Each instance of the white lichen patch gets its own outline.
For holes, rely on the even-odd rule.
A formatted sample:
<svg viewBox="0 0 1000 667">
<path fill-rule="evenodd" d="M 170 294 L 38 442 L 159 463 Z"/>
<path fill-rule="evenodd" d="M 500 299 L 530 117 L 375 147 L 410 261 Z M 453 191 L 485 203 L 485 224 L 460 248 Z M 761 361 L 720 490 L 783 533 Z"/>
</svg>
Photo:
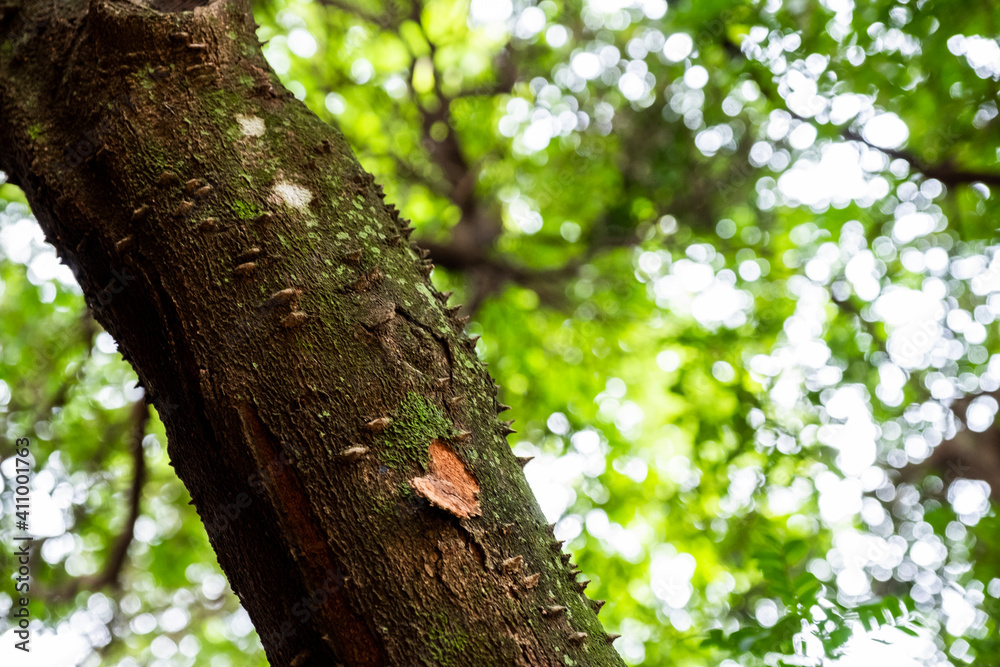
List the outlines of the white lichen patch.
<svg viewBox="0 0 1000 667">
<path fill-rule="evenodd" d="M 313 197 L 312 193 L 307 189 L 299 185 L 285 181 L 281 181 L 273 186 L 271 199 L 274 203 L 287 205 L 302 210 L 306 210 Z"/>
<path fill-rule="evenodd" d="M 257 116 L 248 116 L 237 113 L 236 119 L 244 135 L 250 137 L 259 137 L 264 135 L 266 130 L 265 121 Z"/>
</svg>

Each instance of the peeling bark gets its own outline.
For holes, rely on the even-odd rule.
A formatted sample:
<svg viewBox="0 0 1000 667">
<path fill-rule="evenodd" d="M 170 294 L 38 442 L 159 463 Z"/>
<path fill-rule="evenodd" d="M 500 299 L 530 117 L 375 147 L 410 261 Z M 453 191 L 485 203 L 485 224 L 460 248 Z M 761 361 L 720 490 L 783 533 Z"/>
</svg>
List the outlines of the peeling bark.
<svg viewBox="0 0 1000 667">
<path fill-rule="evenodd" d="M 355 159 L 339 132 L 323 123 L 285 90 L 262 58 L 246 1 L 159 0 L 144 5 L 123 0 L 7 0 L 0 8 L 0 167 L 23 188 L 50 242 L 73 270 L 97 319 L 115 337 L 166 424 L 171 462 L 190 491 L 226 575 L 252 618 L 273 665 L 622 665 L 554 541 L 505 438 L 510 427 L 497 420 L 496 388 L 457 319 L 427 279 L 431 267 L 408 242 L 410 230 Z"/>
<path fill-rule="evenodd" d="M 450 448 L 439 440 L 432 440 L 429 451 L 429 475 L 412 479 L 410 483 L 416 491 L 434 505 L 443 509 L 462 519 L 481 515 L 478 499 L 479 487 L 475 479 L 470 475 L 461 461 Z"/>
</svg>

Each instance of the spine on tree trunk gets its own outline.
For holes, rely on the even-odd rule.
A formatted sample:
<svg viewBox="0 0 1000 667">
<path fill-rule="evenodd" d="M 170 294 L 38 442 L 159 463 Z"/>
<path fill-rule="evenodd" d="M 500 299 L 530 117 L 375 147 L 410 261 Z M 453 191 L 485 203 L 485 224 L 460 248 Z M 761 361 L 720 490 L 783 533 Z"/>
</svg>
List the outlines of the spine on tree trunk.
<svg viewBox="0 0 1000 667">
<path fill-rule="evenodd" d="M 167 427 L 171 462 L 190 491 L 223 568 L 255 625 L 273 665 L 622 665 L 575 573 L 546 524 L 506 441 L 511 425 L 500 420 L 496 389 L 454 311 L 428 281 L 431 266 L 409 242 L 411 230 L 359 165 L 340 133 L 319 120 L 283 88 L 262 57 L 246 0 L 218 0 L 204 6 L 168 0 L 141 5 L 123 0 L 17 0 L 0 8 L 0 166 L 26 193 L 47 237 L 74 271 L 95 314 L 130 360 Z"/>
</svg>

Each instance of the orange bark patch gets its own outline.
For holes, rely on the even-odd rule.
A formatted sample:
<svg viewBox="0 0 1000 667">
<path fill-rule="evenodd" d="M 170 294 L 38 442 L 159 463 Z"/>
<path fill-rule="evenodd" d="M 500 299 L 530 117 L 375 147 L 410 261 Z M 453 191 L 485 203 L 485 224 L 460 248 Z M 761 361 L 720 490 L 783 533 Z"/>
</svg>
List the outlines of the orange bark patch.
<svg viewBox="0 0 1000 667">
<path fill-rule="evenodd" d="M 441 441 L 434 439 L 429 447 L 429 473 L 425 476 L 411 479 L 410 483 L 416 492 L 436 506 L 462 519 L 481 515 L 477 498 L 479 487 L 475 479 L 467 470 L 454 451 Z"/>
</svg>

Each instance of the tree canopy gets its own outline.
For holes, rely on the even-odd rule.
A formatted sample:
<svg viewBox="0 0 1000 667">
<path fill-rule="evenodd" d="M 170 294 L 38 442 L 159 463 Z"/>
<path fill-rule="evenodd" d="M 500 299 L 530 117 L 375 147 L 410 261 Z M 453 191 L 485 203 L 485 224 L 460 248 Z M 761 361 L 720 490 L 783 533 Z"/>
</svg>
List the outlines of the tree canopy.
<svg viewBox="0 0 1000 667">
<path fill-rule="evenodd" d="M 997 83 L 1000 78 L 997 6 L 948 0 L 798 1 L 590 0 L 586 2 L 259 0 L 254 9 L 268 60 L 288 88 L 344 134 L 435 261 L 434 283 L 462 303 L 520 432 L 511 440 L 545 512 L 605 607 L 601 617 L 627 663 L 641 665 L 845 664 L 888 651 L 894 664 L 963 664 L 997 656 L 1000 588 L 1000 437 L 994 425 L 1000 394 L 1000 258 L 992 189 L 1000 183 Z M 7 183 L 0 216 L 0 417 L 5 438 L 36 437 L 33 530 L 38 537 L 38 664 L 124 665 L 266 665 L 254 628 L 221 574 L 201 523 L 167 461 L 163 429 L 110 336 L 96 326 L 70 273 L 46 244 L 20 192 Z M 4 509 L 12 507 L 13 459 L 0 465 Z M 3 589 L 0 609 L 12 606 L 11 591 Z"/>
</svg>

